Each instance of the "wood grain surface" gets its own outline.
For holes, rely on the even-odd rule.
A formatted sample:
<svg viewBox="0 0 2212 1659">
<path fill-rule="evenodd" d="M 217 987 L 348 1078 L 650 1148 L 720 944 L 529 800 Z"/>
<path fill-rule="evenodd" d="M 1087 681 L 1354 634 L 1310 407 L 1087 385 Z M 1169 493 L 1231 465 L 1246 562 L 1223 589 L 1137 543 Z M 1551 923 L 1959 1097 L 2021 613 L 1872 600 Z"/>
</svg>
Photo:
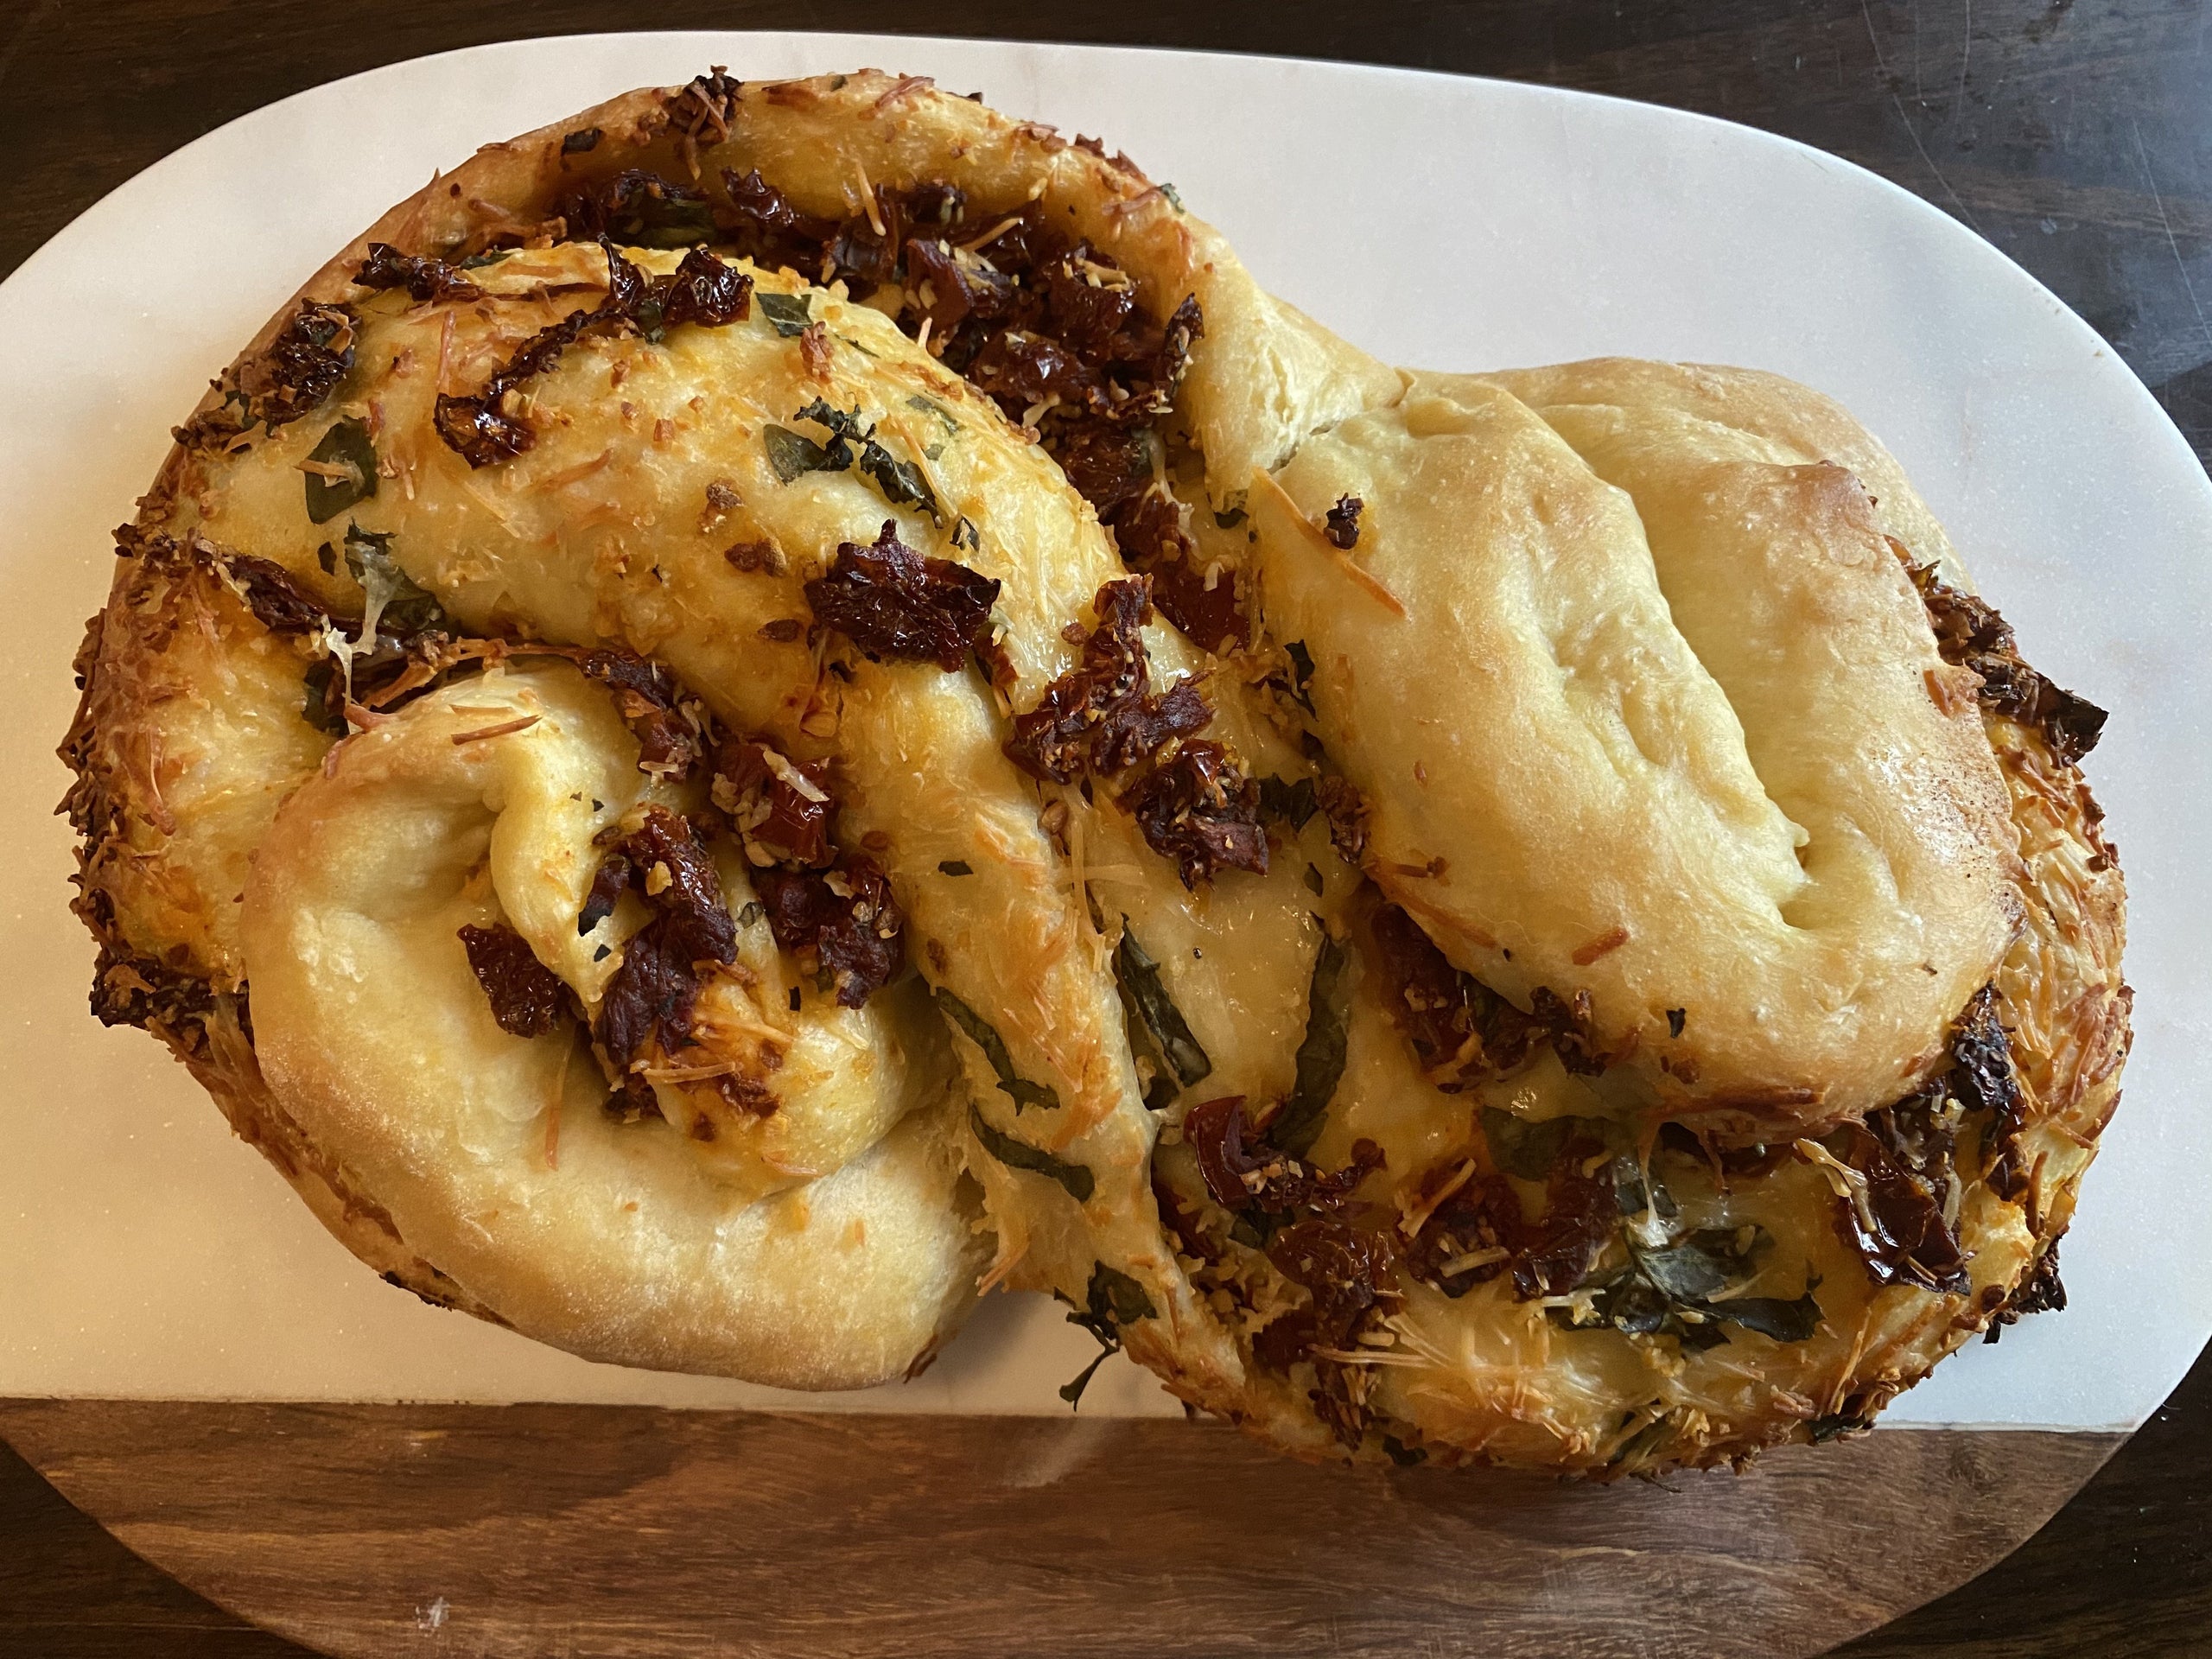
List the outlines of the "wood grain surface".
<svg viewBox="0 0 2212 1659">
<path fill-rule="evenodd" d="M 1894 1432 L 1829 1448 L 1788 1448 L 1749 1476 L 1688 1477 L 1607 1491 L 1528 1477 L 1309 1467 L 1268 1453 L 1225 1427 L 1166 1421 L 784 1415 L 567 1406 L 365 1408 L 23 1402 L 0 1408 L 0 1434 L 148 1560 L 293 1637 L 345 1656 L 467 1653 L 499 1659 L 587 1653 L 658 1659 L 720 1651 L 767 1656 L 1205 1656 L 1236 1653 L 1384 1656 L 1432 1650 L 1584 1659 L 1794 1659 L 1951 1586 L 1960 1566 L 2004 1555 L 2103 1460 L 2114 1435 Z"/>
<path fill-rule="evenodd" d="M 17 1403 L 0 1407 L 0 1429 L 137 1548 L 236 1606 L 290 1605 L 293 1634 L 363 1651 L 443 1653 L 880 1652 L 1559 1652 L 1506 1643 L 1497 1599 L 1507 1562 L 1537 1573 L 1536 1611 L 1596 1632 L 1578 1654 L 1789 1653 L 1926 1599 L 1994 1558 L 2075 1487 L 2110 1447 L 2102 1438 L 1903 1433 L 1775 1460 L 1758 1476 L 1605 1493 L 1422 1474 L 1347 1477 L 1274 1463 L 1222 1432 L 1168 1425 L 716 1418 L 567 1408 L 460 1411 Z M 1675 105 L 1783 132 L 1868 165 L 1952 213 L 2037 275 L 2107 337 L 2205 457 L 2212 448 L 2212 7 L 2199 0 L 1710 0 L 1353 3 L 1353 0 L 847 1 L 663 0 L 647 13 L 583 1 L 390 0 L 372 10 L 291 0 L 7 0 L 0 5 L 0 143 L 17 160 L 0 206 L 0 275 L 117 183 L 232 116 L 323 80 L 416 54 L 515 35 L 624 28 L 826 28 L 1110 41 L 1305 54 L 1504 76 Z M 1840 1652 L 1851 1656 L 2155 1656 L 2212 1650 L 2212 1361 L 2202 1361 L 2168 1407 L 2010 1561 Z M 0 1447 L 0 1652 L 68 1658 L 268 1659 L 303 1650 L 244 1624 L 133 1556 Z M 697 1566 L 697 1600 L 723 1620 L 714 1646 L 684 1642 L 677 1612 L 593 1628 L 580 1596 L 671 1556 Z M 1642 1588 L 1662 1611 L 1631 1625 L 1607 1615 L 1606 1584 Z M 493 1604 L 539 1612 L 497 1631 L 468 1621 Z M 1019 1522 L 982 1546 L 985 1498 Z M 1396 1560 L 1408 1569 L 1377 1588 L 1360 1563 Z M 1232 1600 L 1247 1610 L 1232 1630 L 1202 1622 Z M 1127 1597 L 1109 1625 L 1084 1596 Z M 2125 1201 L 2090 1177 L 2087 1203 Z"/>
</svg>

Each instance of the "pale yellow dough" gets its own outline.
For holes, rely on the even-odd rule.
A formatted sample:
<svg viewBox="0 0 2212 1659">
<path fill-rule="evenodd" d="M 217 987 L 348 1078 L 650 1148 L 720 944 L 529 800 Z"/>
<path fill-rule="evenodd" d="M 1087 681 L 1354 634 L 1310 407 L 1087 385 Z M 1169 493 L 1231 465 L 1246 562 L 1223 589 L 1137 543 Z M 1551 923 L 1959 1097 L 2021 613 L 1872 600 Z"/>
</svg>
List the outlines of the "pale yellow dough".
<svg viewBox="0 0 2212 1659">
<path fill-rule="evenodd" d="M 906 78 L 863 74 L 641 91 L 484 152 L 387 214 L 304 290 L 351 311 L 354 367 L 321 406 L 231 449 L 179 448 L 149 494 L 82 662 L 86 696 L 68 745 L 104 1007 L 160 1033 L 349 1249 L 415 1291 L 593 1357 L 829 1388 L 886 1380 L 931 1358 L 983 1285 L 1138 1300 L 1111 1334 L 1179 1395 L 1300 1456 L 1492 1460 L 1602 1475 L 1728 1460 L 1870 1414 L 1999 1313 L 2064 1228 L 2126 1052 L 2121 883 L 2084 785 L 2033 729 L 1977 709 L 1972 673 L 1946 666 L 1891 539 L 1963 582 L 1942 531 L 1881 447 L 1834 404 L 1770 375 L 1612 360 L 1486 376 L 1401 374 L 1264 294 L 1218 236 L 1130 165 Z M 722 175 L 759 169 L 806 212 L 842 218 L 871 185 L 957 184 L 980 222 L 1030 202 L 1115 258 L 1156 317 L 1195 296 L 1205 318 L 1160 447 L 1202 567 L 1249 583 L 1262 636 L 1219 657 L 1157 620 L 1144 629 L 1154 690 L 1198 673 L 1242 775 L 1339 808 L 1270 823 L 1270 868 L 1185 888 L 1104 784 L 1040 785 L 1005 754 L 1009 721 L 1076 663 L 1095 594 L 1127 573 L 1112 538 L 1042 447 L 872 305 L 762 269 L 747 320 L 583 339 L 525 387 L 533 448 L 474 469 L 435 430 L 437 395 L 473 392 L 535 332 L 604 298 L 607 261 L 555 217 L 564 191 L 633 166 L 728 197 Z M 1670 1337 L 1567 1329 L 1499 1278 L 1457 1298 L 1402 1273 L 1352 1357 L 1266 1359 L 1254 1339 L 1312 1300 L 1206 1194 L 1182 1130 L 1194 1103 L 1236 1094 L 1260 1117 L 1295 1090 L 1323 941 L 1343 957 L 1344 1067 L 1308 1156 L 1324 1172 L 1378 1151 L 1353 1213 L 1410 1240 L 1440 1179 L 1485 1160 L 1480 1113 L 1605 1118 L 1656 1159 L 1690 1223 L 1770 1237 L 1755 1295 L 1819 1294 L 1818 1332 L 1788 1344 L 1745 1330 L 1693 1354 Z M 591 1014 L 647 913 L 633 895 L 587 934 L 575 923 L 607 834 L 647 805 L 710 817 L 707 780 L 653 778 L 607 691 L 539 646 L 623 648 L 654 658 L 719 728 L 831 767 L 838 846 L 879 860 L 906 916 L 907 976 L 844 1009 L 774 948 L 734 839 L 712 844 L 739 943 L 701 989 L 690 1046 L 647 1066 L 661 1117 L 621 1122 L 582 1028 L 524 1039 L 500 1029 L 456 935 L 463 925 L 510 925 Z M 1827 1178 L 1802 1156 L 1730 1182 L 1649 1146 L 1662 1116 L 1780 1144 L 1899 1099 L 1941 1063 L 1950 1020 L 1993 980 L 2013 1032 L 2024 1190 L 2000 1198 L 1966 1141 L 1953 1218 L 1972 1262 L 1964 1295 L 1876 1285 L 1839 1235 Z M 352 525 L 489 649 L 489 660 L 336 742 L 300 715 L 317 639 L 270 629 L 246 602 L 255 559 L 340 619 L 365 595 L 327 550 Z M 1371 931 L 1387 893 L 1462 968 L 1522 1007 L 1585 991 L 1603 1075 L 1570 1077 L 1551 1049 L 1452 1095 L 1421 1073 Z M 1011 677 L 869 658 L 810 627 L 806 580 L 889 524 L 904 544 L 1000 582 L 992 637 Z M 817 398 L 851 412 L 931 486 L 934 514 L 851 468 L 778 477 L 763 435 Z M 1164 1096 L 1116 976 L 1135 941 L 1207 1062 Z M 374 433 L 378 488 L 331 524 L 308 522 L 302 481 L 338 419 Z M 482 299 L 418 301 L 352 283 L 370 241 L 469 264 Z M 760 295 L 803 296 L 820 333 L 803 344 L 763 315 Z M 714 1082 L 734 1075 L 776 1098 L 767 1116 L 735 1112 Z M 1363 503 L 1352 548 L 1322 536 L 1332 505 Z M 951 997 L 988 1027 L 1002 1053 L 938 1017 Z M 1316 1402 L 1325 1380 L 1363 1413 L 1348 1433 Z M 624 250 L 645 271 L 673 270 L 677 252 Z"/>
</svg>

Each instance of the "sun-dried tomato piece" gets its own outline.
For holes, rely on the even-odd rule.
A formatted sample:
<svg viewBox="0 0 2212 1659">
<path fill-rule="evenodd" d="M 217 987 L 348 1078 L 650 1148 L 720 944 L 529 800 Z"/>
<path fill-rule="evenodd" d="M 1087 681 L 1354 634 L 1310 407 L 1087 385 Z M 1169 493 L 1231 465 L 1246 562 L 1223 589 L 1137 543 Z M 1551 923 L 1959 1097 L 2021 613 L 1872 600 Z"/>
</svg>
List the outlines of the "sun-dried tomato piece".
<svg viewBox="0 0 2212 1659">
<path fill-rule="evenodd" d="M 1193 889 L 1224 868 L 1265 874 L 1269 867 L 1266 836 L 1258 821 L 1259 791 L 1243 772 L 1223 744 L 1197 737 L 1183 741 L 1170 758 L 1116 798 L 1118 805 L 1133 815 L 1149 847 L 1174 861 L 1185 887 Z"/>
<path fill-rule="evenodd" d="M 1350 551 L 1357 544 L 1360 531 L 1360 518 L 1363 505 L 1362 498 L 1344 494 L 1326 512 L 1322 535 L 1332 545 L 1342 550 Z"/>
<path fill-rule="evenodd" d="M 607 239 L 632 246 L 671 248 L 714 240 L 718 232 L 710 203 L 703 192 L 644 169 L 632 168 L 588 183 L 562 197 L 556 205 L 569 240 Z"/>
<path fill-rule="evenodd" d="M 828 871 L 775 869 L 760 872 L 754 882 L 777 945 L 805 961 L 810 957 L 833 982 L 839 1004 L 855 1008 L 896 976 L 904 966 L 904 915 L 883 870 L 865 855 L 853 858 Z"/>
<path fill-rule="evenodd" d="M 841 543 L 830 571 L 805 583 L 806 595 L 817 623 L 844 635 L 872 659 L 928 661 L 948 671 L 958 670 L 988 639 L 988 619 L 1001 585 L 956 562 L 924 556 L 899 541 L 895 520 L 887 519 L 874 544 Z"/>
<path fill-rule="evenodd" d="M 345 306 L 302 301 L 266 350 L 238 366 L 236 381 L 250 421 L 259 421 L 272 431 L 307 413 L 327 399 L 353 366 L 356 326 L 353 313 Z"/>
<path fill-rule="evenodd" d="M 1150 665 L 1140 628 L 1151 618 L 1147 581 L 1141 578 L 1106 583 L 1092 601 L 1098 625 L 1085 637 L 1079 664 L 1049 684 L 1033 709 L 1015 717 L 1004 752 L 1031 774 L 1065 784 L 1087 772 L 1111 777 L 1152 759 L 1170 742 L 1201 731 L 1213 714 L 1193 678 L 1180 680 L 1162 696 L 1148 696 Z"/>
<path fill-rule="evenodd" d="M 242 590 L 249 609 L 270 632 L 287 634 L 312 634 L 327 626 L 330 619 L 324 607 L 298 587 L 283 566 L 251 555 L 232 555 L 224 563 L 230 575 Z"/>
<path fill-rule="evenodd" d="M 1103 413 L 1109 404 L 1103 378 L 1073 351 L 1048 336 L 1009 331 L 995 335 L 969 364 L 965 377 L 995 398 L 1012 420 L 1023 422 L 1031 410 L 1047 405 Z"/>
<path fill-rule="evenodd" d="M 728 737 L 717 747 L 715 758 L 715 798 L 749 843 L 758 846 L 774 861 L 823 868 L 831 862 L 835 853 L 829 841 L 829 827 L 837 804 L 827 788 L 829 768 L 826 762 L 795 763 L 764 741 Z"/>
<path fill-rule="evenodd" d="M 373 289 L 405 289 L 416 302 L 469 301 L 482 297 L 482 289 L 447 263 L 437 258 L 409 255 L 387 244 L 372 243 L 353 280 L 359 285 Z"/>
<path fill-rule="evenodd" d="M 1916 565 L 1900 543 L 1891 542 L 1924 602 L 1944 661 L 1972 668 L 1983 681 L 1978 697 L 1986 707 L 2040 730 L 2060 765 L 2075 765 L 2095 747 L 2107 717 L 2106 710 L 2050 681 L 2019 657 L 2012 629 L 1989 603 L 1943 581 L 1935 564 Z"/>
<path fill-rule="evenodd" d="M 686 323 L 718 327 L 748 315 L 752 279 L 702 248 L 693 248 L 674 274 L 654 276 L 622 256 L 607 234 L 598 238 L 608 267 L 608 295 L 598 308 L 577 311 L 527 338 L 476 395 L 439 394 L 432 419 L 442 438 L 474 468 L 511 459 L 533 447 L 536 434 L 508 404 L 508 395 L 529 379 L 552 371 L 567 348 L 588 336 L 640 331 L 658 339 L 660 328 Z"/>
<path fill-rule="evenodd" d="M 537 959 L 528 943 L 511 926 L 500 923 L 488 928 L 467 924 L 458 931 L 471 968 L 489 1001 L 494 1019 L 502 1029 L 518 1037 L 534 1038 L 556 1030 L 571 1013 L 573 1001 L 564 982 Z"/>
<path fill-rule="evenodd" d="M 720 327 L 748 317 L 753 283 L 752 277 L 702 247 L 690 249 L 672 276 L 657 283 L 666 327 L 688 324 Z"/>
<path fill-rule="evenodd" d="M 995 270 L 976 255 L 957 248 L 939 238 L 910 238 L 905 246 L 909 283 L 923 302 L 923 310 L 940 334 L 956 329 L 972 318 L 990 322 L 1011 315 L 1017 293 L 1012 278 Z"/>
<path fill-rule="evenodd" d="M 1455 1299 L 1477 1285 L 1510 1271 L 1519 1300 L 1563 1294 L 1585 1284 L 1620 1226 L 1620 1204 L 1605 1147 L 1585 1133 L 1564 1138 L 1544 1175 L 1545 1194 L 1541 1211 L 1531 1220 L 1506 1175 L 1495 1169 L 1478 1172 L 1433 1208 L 1405 1252 L 1408 1271 Z M 1438 1171 L 1430 1179 L 1451 1179 L 1452 1171 Z"/>
<path fill-rule="evenodd" d="M 600 1010 L 600 1038 L 617 1065 L 626 1065 L 652 1043 L 669 1053 L 690 1043 L 691 1015 L 701 983 L 700 964 L 731 963 L 735 958 L 735 931 L 711 855 L 688 820 L 657 805 L 613 850 L 629 870 L 617 889 L 626 887 L 657 912 L 653 920 L 628 941 L 622 963 L 608 982 Z M 588 918 L 601 898 L 601 881 L 613 887 L 604 864 L 584 913 Z"/>
<path fill-rule="evenodd" d="M 1939 1169 L 1916 1169 L 1872 1122 L 1893 1109 L 1870 1115 L 1870 1123 L 1847 1125 L 1827 1138 L 1828 1150 L 1865 1178 L 1863 1205 L 1857 1193 L 1836 1198 L 1835 1217 L 1838 1233 L 1860 1255 L 1876 1284 L 1904 1283 L 1937 1292 L 1961 1294 L 1971 1285 L 1964 1254 L 1944 1217 Z"/>
<path fill-rule="evenodd" d="M 679 684 L 663 665 L 636 653 L 615 648 L 600 648 L 580 656 L 577 665 L 589 677 L 607 686 L 613 694 L 616 706 L 640 744 L 639 769 L 647 772 L 679 778 L 687 775 L 699 757 L 698 738 L 693 726 L 679 709 Z"/>
</svg>

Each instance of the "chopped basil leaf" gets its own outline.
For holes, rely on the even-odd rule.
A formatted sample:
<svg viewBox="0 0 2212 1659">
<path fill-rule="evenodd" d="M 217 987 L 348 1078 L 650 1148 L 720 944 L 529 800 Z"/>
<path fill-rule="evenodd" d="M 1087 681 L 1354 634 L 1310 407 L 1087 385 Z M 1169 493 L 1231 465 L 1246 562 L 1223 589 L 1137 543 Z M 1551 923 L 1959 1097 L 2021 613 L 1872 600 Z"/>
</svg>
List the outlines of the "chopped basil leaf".
<svg viewBox="0 0 2212 1659">
<path fill-rule="evenodd" d="M 572 130 L 563 136 L 561 149 L 563 156 L 588 152 L 597 146 L 602 137 L 602 130 L 596 127 Z"/>
<path fill-rule="evenodd" d="M 672 189 L 664 194 L 647 192 L 632 198 L 624 205 L 637 224 L 633 232 L 626 227 L 616 233 L 618 239 L 633 245 L 660 250 L 686 249 L 715 239 L 721 233 L 715 221 L 711 203 L 687 190 Z"/>
<path fill-rule="evenodd" d="M 970 877 L 974 873 L 972 867 L 967 861 L 959 860 L 944 860 L 939 861 L 938 868 L 940 873 L 949 877 Z"/>
<path fill-rule="evenodd" d="M 970 1125 L 978 1141 L 990 1155 L 1008 1167 L 1041 1174 L 1057 1181 L 1078 1203 L 1088 1203 L 1095 1190 L 1095 1174 L 1087 1166 L 1068 1162 L 997 1129 L 984 1118 L 978 1107 L 970 1103 Z"/>
<path fill-rule="evenodd" d="M 956 548 L 964 547 L 969 550 L 980 550 L 980 536 L 974 524 L 963 515 L 956 520 L 950 539 Z"/>
<path fill-rule="evenodd" d="M 304 474 L 306 510 L 312 523 L 321 524 L 378 492 L 378 459 L 365 422 L 343 418 L 330 426 L 310 454 L 311 462 L 344 467 L 352 476 L 334 479 L 311 471 Z"/>
<path fill-rule="evenodd" d="M 736 925 L 741 928 L 749 928 L 764 918 L 766 913 L 764 906 L 757 900 L 747 902 L 735 917 Z"/>
<path fill-rule="evenodd" d="M 795 295 L 756 291 L 753 300 L 779 335 L 789 338 L 799 335 L 810 322 L 810 296 L 804 293 Z"/>
<path fill-rule="evenodd" d="M 925 475 L 914 463 L 900 461 L 871 435 L 863 440 L 860 467 L 861 473 L 874 480 L 887 501 L 895 505 L 908 505 L 921 507 L 935 522 L 942 523 L 941 512 L 932 489 Z"/>
<path fill-rule="evenodd" d="M 997 1077 L 997 1087 L 1014 1101 L 1017 1116 L 1025 1105 L 1055 1110 L 1062 1104 L 1053 1087 L 1025 1079 L 1017 1073 L 1009 1052 L 1000 1033 L 966 1003 L 945 988 L 938 987 L 933 995 L 944 1013 L 982 1052 Z"/>
<path fill-rule="evenodd" d="M 1872 1424 L 1872 1418 L 1838 1413 L 1815 1418 L 1807 1426 L 1812 1444 L 1820 1445 L 1849 1435 L 1871 1430 Z"/>
<path fill-rule="evenodd" d="M 828 451 L 802 435 L 771 423 L 763 428 L 764 442 L 772 467 L 781 483 L 788 484 L 807 472 L 840 470 L 849 462 L 849 457 L 834 464 Z"/>
<path fill-rule="evenodd" d="M 957 423 L 949 411 L 938 402 L 923 394 L 910 394 L 906 401 L 910 407 L 931 414 L 942 423 L 948 435 L 957 435 L 959 429 Z"/>
<path fill-rule="evenodd" d="M 1140 1022 L 1177 1080 L 1184 1086 L 1194 1085 L 1211 1072 L 1211 1061 L 1163 984 L 1159 964 L 1137 941 L 1126 914 L 1115 957 L 1115 973 L 1135 1024 Z M 1154 1104 L 1147 1095 L 1147 1106 Z"/>
<path fill-rule="evenodd" d="M 1067 1315 L 1068 1322 L 1090 1332 L 1101 1344 L 1101 1351 L 1078 1376 L 1058 1391 L 1074 1408 L 1098 1368 L 1122 1348 L 1121 1328 L 1139 1319 L 1158 1316 L 1154 1304 L 1138 1281 L 1101 1262 L 1096 1264 L 1087 1286 L 1085 1306 Z"/>
<path fill-rule="evenodd" d="M 343 710 L 342 681 L 333 659 L 326 657 L 308 666 L 303 677 L 304 699 L 302 715 L 310 726 L 334 736 L 344 736 L 349 728 Z M 334 687 L 340 688 L 340 695 L 334 702 L 332 695 Z"/>
<path fill-rule="evenodd" d="M 1493 1165 L 1506 1174 L 1530 1181 L 1545 1181 L 1573 1141 L 1592 1141 L 1617 1154 L 1624 1149 L 1624 1139 L 1618 1127 L 1606 1119 L 1572 1116 L 1531 1121 L 1497 1108 L 1484 1106 L 1478 1120 Z M 1613 1170 L 1618 1207 L 1623 1215 L 1642 1214 L 1646 1206 L 1645 1191 L 1635 1160 L 1618 1157 Z M 1654 1195 L 1662 1217 L 1675 1213 L 1670 1197 L 1655 1183 Z"/>
<path fill-rule="evenodd" d="M 365 641 L 380 631 L 405 639 L 449 625 L 436 597 L 414 582 L 390 554 L 391 534 L 364 531 L 350 521 L 343 539 L 343 552 L 348 571 L 364 589 L 365 602 L 362 637 Z"/>
<path fill-rule="evenodd" d="M 1303 1157 L 1317 1137 L 1346 1063 L 1350 950 L 1345 944 L 1331 938 L 1323 925 L 1310 986 L 1307 1026 L 1296 1056 L 1295 1082 L 1291 1095 L 1268 1127 L 1268 1140 L 1294 1157 Z"/>
<path fill-rule="evenodd" d="M 1308 688 L 1316 666 L 1307 647 L 1303 640 L 1294 640 L 1286 644 L 1285 650 L 1292 663 L 1294 675 L 1291 694 L 1294 701 L 1310 715 L 1315 712 Z"/>
<path fill-rule="evenodd" d="M 1300 831 L 1319 810 L 1317 786 L 1313 778 L 1301 778 L 1293 784 L 1273 773 L 1258 779 L 1261 814 L 1287 824 L 1294 833 Z"/>
</svg>

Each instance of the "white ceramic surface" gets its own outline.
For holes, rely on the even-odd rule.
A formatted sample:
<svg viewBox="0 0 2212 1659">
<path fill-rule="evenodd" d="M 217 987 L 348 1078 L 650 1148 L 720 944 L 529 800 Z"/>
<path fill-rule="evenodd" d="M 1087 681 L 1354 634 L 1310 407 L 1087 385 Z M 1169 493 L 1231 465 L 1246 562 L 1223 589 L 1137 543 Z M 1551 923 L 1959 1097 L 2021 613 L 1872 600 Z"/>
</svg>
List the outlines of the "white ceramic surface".
<svg viewBox="0 0 2212 1659">
<path fill-rule="evenodd" d="M 312 269 L 437 167 L 633 86 L 683 81 L 714 61 L 750 80 L 869 65 L 912 72 L 1127 149 L 1226 232 L 1262 281 L 1377 354 L 1427 367 L 1476 368 L 1619 353 L 1747 364 L 1793 375 L 1841 398 L 1897 451 L 2039 666 L 2115 711 L 2091 768 L 2131 877 L 2138 1035 L 2126 1095 L 2064 1250 L 2072 1306 L 1964 1353 L 1892 1410 L 1891 1421 L 2132 1427 L 2159 1403 L 2212 1331 L 2208 951 L 2212 884 L 2192 820 L 2205 809 L 2212 487 L 2177 431 L 2100 338 L 2029 276 L 1940 212 L 1842 160 L 1722 122 L 1554 90 L 1370 68 L 1224 56 L 856 36 L 666 33 L 509 43 L 399 65 L 314 90 L 240 119 L 167 158 L 95 206 L 0 286 L 0 839 L 9 874 L 0 1000 L 17 1079 L 0 1099 L 0 1394 L 611 1401 L 917 1410 L 1062 1412 L 1052 1389 L 1093 1351 L 1043 1300 L 995 1298 L 936 1369 L 915 1384 L 828 1399 L 590 1365 L 390 1290 L 342 1251 L 150 1039 L 97 1027 L 84 1011 L 92 950 L 66 908 L 70 837 L 50 811 L 67 779 L 52 753 L 73 705 L 67 663 L 107 584 L 111 542 L 202 385 Z M 1146 1376 L 1118 1360 L 1099 1375 L 1086 1412 L 1173 1412 Z"/>
</svg>

